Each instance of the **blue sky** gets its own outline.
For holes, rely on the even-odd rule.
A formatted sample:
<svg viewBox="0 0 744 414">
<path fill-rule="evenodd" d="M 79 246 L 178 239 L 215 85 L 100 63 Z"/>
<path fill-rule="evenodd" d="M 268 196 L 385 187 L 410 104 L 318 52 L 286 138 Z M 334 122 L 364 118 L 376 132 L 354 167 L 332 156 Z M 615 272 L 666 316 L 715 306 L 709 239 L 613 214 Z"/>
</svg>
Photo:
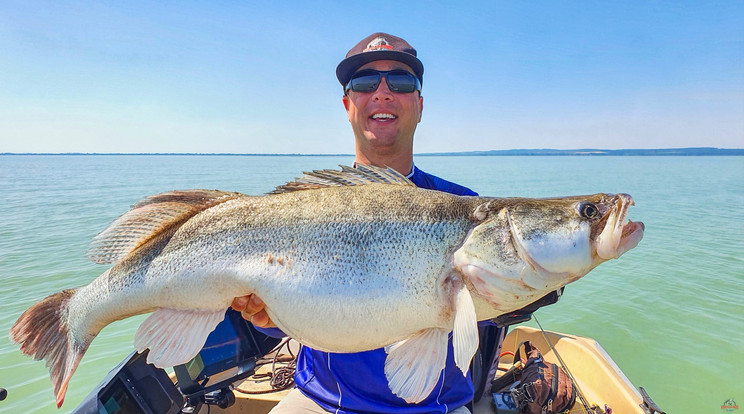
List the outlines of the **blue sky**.
<svg viewBox="0 0 744 414">
<path fill-rule="evenodd" d="M 355 43 L 376 30 L 399 35 L 416 47 L 425 66 L 423 119 L 416 133 L 415 152 L 427 152 L 530 148 L 656 148 L 702 146 L 744 148 L 744 1 L 570 1 L 396 2 L 360 3 L 344 1 L 272 2 L 234 1 L 187 2 L 91 1 L 50 2 L 5 0 L 0 3 L 0 152 L 352 153 L 354 141 L 341 102 L 342 90 L 335 77 L 335 66 Z"/>
</svg>

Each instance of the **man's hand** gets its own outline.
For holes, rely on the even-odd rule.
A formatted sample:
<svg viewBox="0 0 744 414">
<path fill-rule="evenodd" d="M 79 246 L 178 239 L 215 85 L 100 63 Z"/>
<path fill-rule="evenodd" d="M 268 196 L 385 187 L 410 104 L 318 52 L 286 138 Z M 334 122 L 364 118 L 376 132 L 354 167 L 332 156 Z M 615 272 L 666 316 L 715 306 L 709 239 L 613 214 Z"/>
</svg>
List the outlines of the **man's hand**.
<svg viewBox="0 0 744 414">
<path fill-rule="evenodd" d="M 265 311 L 265 306 L 262 300 L 257 295 L 249 295 L 235 298 L 230 306 L 235 310 L 241 312 L 243 318 L 250 321 L 255 326 L 263 328 L 267 328 L 276 327 L 276 326 Z"/>
</svg>

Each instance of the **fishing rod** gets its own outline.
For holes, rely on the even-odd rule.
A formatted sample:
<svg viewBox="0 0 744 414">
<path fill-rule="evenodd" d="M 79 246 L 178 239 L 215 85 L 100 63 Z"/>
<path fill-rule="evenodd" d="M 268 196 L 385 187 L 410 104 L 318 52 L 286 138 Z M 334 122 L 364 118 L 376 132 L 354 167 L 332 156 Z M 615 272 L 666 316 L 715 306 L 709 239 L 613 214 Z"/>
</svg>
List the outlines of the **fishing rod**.
<svg viewBox="0 0 744 414">
<path fill-rule="evenodd" d="M 558 352 L 549 339 L 545 331 L 538 320 L 536 316 L 532 315 L 541 331 L 544 339 L 556 356 L 559 362 L 565 371 L 572 383 L 587 413 L 594 413 L 595 411 L 589 406 L 584 397 L 583 393 L 579 387 L 577 382 Z M 666 414 L 650 397 L 643 387 L 639 387 L 642 401 L 641 407 L 647 414 Z M 595 404 L 594 406 L 602 412 L 600 413 L 608 414 L 612 414 L 612 409 L 605 405 L 605 410 L 603 410 Z"/>
<path fill-rule="evenodd" d="M 577 394 L 584 408 L 586 413 L 592 413 L 594 412 L 588 404 L 577 382 L 566 364 L 561 357 L 557 350 L 549 339 L 540 323 L 535 315 L 532 316 L 540 329 L 545 340 L 552 350 L 556 356 L 560 364 L 563 368 L 567 374 L 577 392 Z"/>
</svg>

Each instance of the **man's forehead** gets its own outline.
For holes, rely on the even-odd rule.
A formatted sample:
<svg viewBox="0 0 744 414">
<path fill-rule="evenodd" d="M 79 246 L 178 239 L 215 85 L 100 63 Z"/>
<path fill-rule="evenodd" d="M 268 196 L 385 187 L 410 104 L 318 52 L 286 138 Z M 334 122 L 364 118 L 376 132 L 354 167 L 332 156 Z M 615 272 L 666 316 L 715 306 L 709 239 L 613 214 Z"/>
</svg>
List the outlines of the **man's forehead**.
<svg viewBox="0 0 744 414">
<path fill-rule="evenodd" d="M 404 63 L 398 61 L 392 60 L 376 60 L 368 63 L 360 67 L 357 71 L 364 69 L 372 69 L 386 71 L 400 69 L 405 70 L 411 73 L 414 73 L 414 71 L 411 67 Z"/>
</svg>

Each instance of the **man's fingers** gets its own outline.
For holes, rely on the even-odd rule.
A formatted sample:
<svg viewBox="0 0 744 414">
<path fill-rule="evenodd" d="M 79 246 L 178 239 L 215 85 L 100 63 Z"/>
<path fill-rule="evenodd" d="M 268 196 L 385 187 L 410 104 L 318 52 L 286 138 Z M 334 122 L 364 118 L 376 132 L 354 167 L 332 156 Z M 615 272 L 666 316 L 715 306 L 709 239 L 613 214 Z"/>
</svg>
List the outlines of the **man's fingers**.
<svg viewBox="0 0 744 414">
<path fill-rule="evenodd" d="M 268 315 L 264 309 L 250 316 L 250 320 L 253 325 L 263 328 L 267 328 L 275 326 L 271 321 Z M 246 313 L 243 313 L 244 318 Z"/>
<path fill-rule="evenodd" d="M 265 310 L 265 304 L 257 295 L 247 295 L 245 296 L 234 298 L 231 307 L 235 310 L 241 312 L 242 317 L 258 327 L 264 328 L 277 327 L 270 318 Z"/>
<path fill-rule="evenodd" d="M 233 301 L 231 305 L 231 306 L 234 310 L 239 311 L 241 312 L 245 310 L 250 300 L 250 295 L 248 296 L 236 297 Z"/>
<path fill-rule="evenodd" d="M 263 328 L 275 327 L 276 326 L 270 318 L 265 310 L 265 304 L 257 295 L 251 295 L 250 299 L 245 311 L 243 313 L 244 318 L 248 312 L 251 316 L 248 318 L 253 325 Z"/>
<path fill-rule="evenodd" d="M 261 311 L 265 308 L 265 304 L 258 296 L 254 295 L 248 295 L 248 303 L 246 304 L 245 311 L 251 314 L 254 314 Z"/>
</svg>

